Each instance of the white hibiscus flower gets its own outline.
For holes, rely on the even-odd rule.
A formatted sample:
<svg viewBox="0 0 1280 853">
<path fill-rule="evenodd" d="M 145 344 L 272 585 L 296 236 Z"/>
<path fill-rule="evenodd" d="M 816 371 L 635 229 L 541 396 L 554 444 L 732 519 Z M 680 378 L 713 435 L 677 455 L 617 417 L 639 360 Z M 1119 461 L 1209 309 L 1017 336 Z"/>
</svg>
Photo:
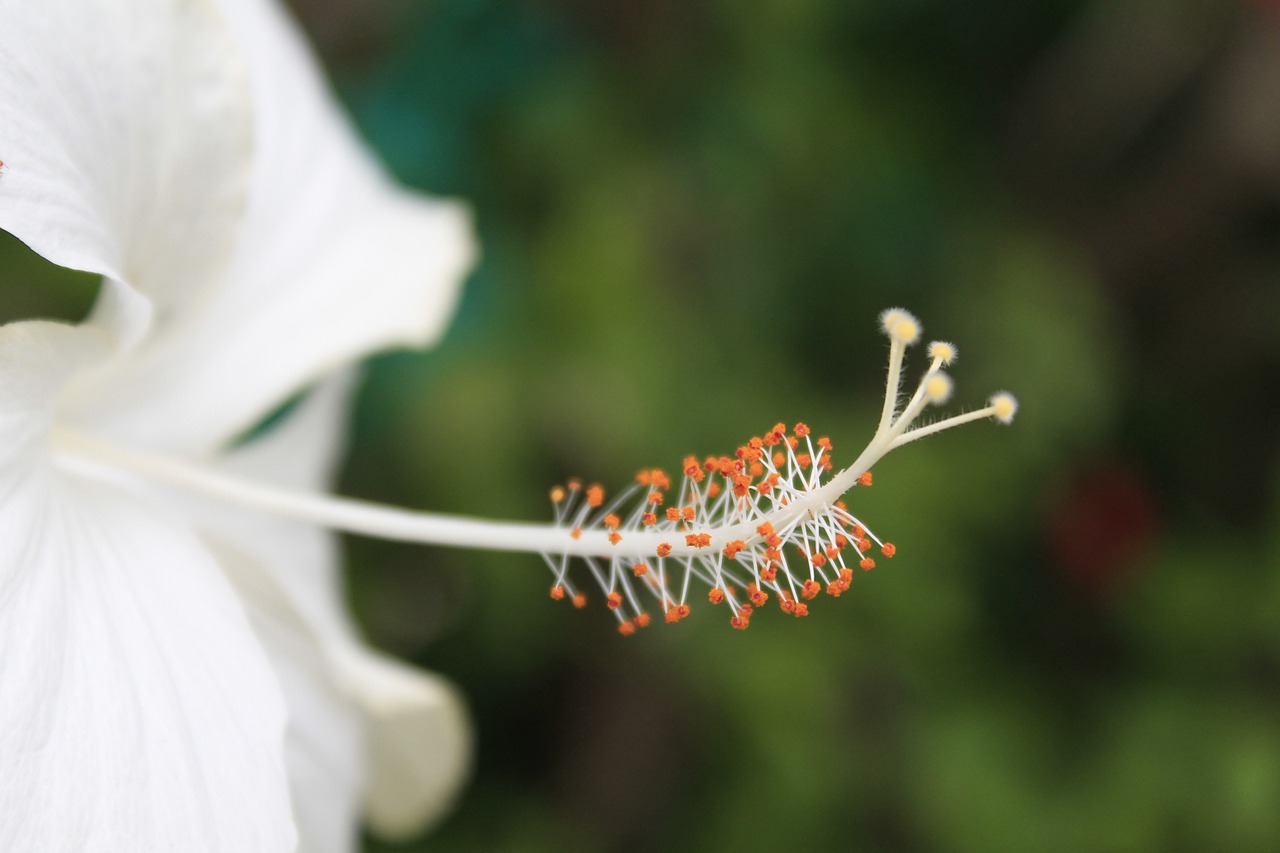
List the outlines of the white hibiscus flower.
<svg viewBox="0 0 1280 853">
<path fill-rule="evenodd" d="M 651 606 L 673 623 L 689 614 L 693 581 L 742 629 L 768 599 L 799 617 L 822 592 L 838 598 L 859 568 L 897 553 L 849 511 L 841 495 L 871 483 L 870 467 L 895 448 L 977 419 L 1013 420 L 1018 404 L 1002 392 L 980 409 L 917 427 L 919 415 L 950 398 L 954 346 L 933 342 L 929 366 L 913 395 L 900 393 L 904 352 L 921 338 L 920 323 L 901 308 L 880 315 L 890 346 L 885 403 L 871 440 L 846 469 L 835 470 L 830 440 L 779 424 L 725 458 L 686 458 L 678 484 L 654 468 L 612 501 L 575 481 L 552 490 L 556 520 L 548 525 L 486 522 L 385 507 L 326 495 L 351 379 L 346 365 L 378 347 L 429 344 L 441 331 L 473 253 L 466 218 L 457 207 L 397 191 L 362 150 L 328 95 L 295 27 L 266 0 L 0 0 L 0 224 L 54 263 L 103 275 L 98 303 L 84 325 L 24 321 L 0 328 L 0 847 L 17 851 L 342 851 L 354 847 L 358 811 L 385 834 L 414 833 L 447 805 L 466 763 L 468 737 L 459 704 L 446 683 L 362 647 L 341 608 L 330 529 L 437 544 L 543 553 L 552 572 L 551 597 L 587 603 L 570 578 L 571 557 L 582 559 L 624 635 L 649 625 Z M 300 389 L 316 390 L 275 429 L 240 447 L 234 440 Z"/>
<path fill-rule="evenodd" d="M 43 0 L 39 4 L 5 0 L 0 6 L 0 224 L 54 263 L 104 276 L 93 315 L 80 327 L 30 320 L 0 330 L 0 850 L 278 851 L 352 849 L 362 794 L 375 828 L 412 832 L 447 804 L 464 768 L 468 737 L 460 708 L 447 684 L 361 648 L 340 605 L 332 541 L 317 529 L 181 498 L 80 461 L 67 452 L 79 440 L 170 453 L 257 480 L 323 491 L 339 445 L 348 379 L 331 379 L 278 429 L 241 449 L 227 451 L 232 440 L 293 394 L 375 348 L 434 342 L 447 321 L 473 250 L 464 210 L 397 190 L 364 150 L 327 92 L 297 28 L 274 6 L 260 0 Z"/>
</svg>

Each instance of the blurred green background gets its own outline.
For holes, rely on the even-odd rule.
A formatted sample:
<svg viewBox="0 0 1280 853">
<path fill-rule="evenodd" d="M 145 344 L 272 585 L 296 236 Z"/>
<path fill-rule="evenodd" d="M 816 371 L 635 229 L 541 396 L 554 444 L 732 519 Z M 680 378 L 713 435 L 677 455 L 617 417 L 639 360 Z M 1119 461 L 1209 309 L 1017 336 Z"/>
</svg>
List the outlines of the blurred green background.
<svg viewBox="0 0 1280 853">
<path fill-rule="evenodd" d="M 622 639 L 600 606 L 580 612 L 546 598 L 550 577 L 539 560 L 349 540 L 351 599 L 373 641 L 456 680 L 471 702 L 479 739 L 474 776 L 452 817 L 417 845 L 367 844 L 370 851 L 1123 851 L 1280 849 L 1280 463 L 1280 4 L 1262 2 L 787 0 L 768 2 L 541 0 L 537 2 L 297 0 L 294 4 L 362 131 L 402 181 L 473 203 L 485 252 L 449 336 L 437 350 L 376 358 L 358 412 L 344 492 L 424 508 L 534 521 L 548 516 L 547 487 L 573 473 L 621 487 L 640 466 L 675 468 L 682 455 L 726 452 L 778 420 L 810 422 L 848 462 L 875 428 L 886 352 L 875 322 L 881 308 L 903 304 L 936 336 L 959 344 L 956 408 L 1007 387 L 1023 404 L 1013 428 L 980 423 L 889 456 L 856 509 L 900 554 L 800 621 L 765 612 L 743 633 L 703 607 L 689 621 Z M 87 291 L 10 287 L 48 270 L 6 238 L 0 256 L 6 316 L 54 313 L 85 302 Z"/>
</svg>

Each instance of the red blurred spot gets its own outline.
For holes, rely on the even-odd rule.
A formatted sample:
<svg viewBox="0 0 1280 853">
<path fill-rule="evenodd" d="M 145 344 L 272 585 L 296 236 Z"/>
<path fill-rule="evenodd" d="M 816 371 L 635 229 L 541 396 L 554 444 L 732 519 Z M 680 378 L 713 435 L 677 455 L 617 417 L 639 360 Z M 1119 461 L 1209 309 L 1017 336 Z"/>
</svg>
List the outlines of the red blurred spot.
<svg viewBox="0 0 1280 853">
<path fill-rule="evenodd" d="M 1105 598 L 1114 592 L 1120 582 L 1131 576 L 1151 546 L 1158 526 L 1156 505 L 1150 488 L 1139 472 L 1125 462 L 1089 465 L 1068 482 L 1058 495 L 1048 520 L 1048 544 L 1058 570 L 1071 585 L 1094 597 Z"/>
</svg>

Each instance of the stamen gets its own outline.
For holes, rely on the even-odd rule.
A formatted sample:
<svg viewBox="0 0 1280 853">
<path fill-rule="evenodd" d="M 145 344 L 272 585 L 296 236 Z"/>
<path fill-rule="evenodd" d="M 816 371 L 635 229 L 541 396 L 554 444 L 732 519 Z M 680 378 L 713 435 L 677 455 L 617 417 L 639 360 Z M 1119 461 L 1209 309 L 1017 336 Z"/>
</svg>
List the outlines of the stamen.
<svg viewBox="0 0 1280 853">
<path fill-rule="evenodd" d="M 990 417 L 1011 424 L 1019 406 L 1006 391 L 991 396 L 986 407 L 911 430 L 912 422 L 927 405 L 943 403 L 952 394 L 952 380 L 939 369 L 955 361 L 956 347 L 936 341 L 928 347 L 931 363 L 910 401 L 897 410 L 904 350 L 920 338 L 920 323 L 902 308 L 882 313 L 881 326 L 890 339 L 888 379 L 880 421 L 867 447 L 846 467 L 832 475 L 832 443 L 826 436 L 814 439 L 807 423 L 797 423 L 789 436 L 783 422 L 738 448 L 733 456 L 684 457 L 677 500 L 660 510 L 673 483 L 661 469 L 647 469 L 606 506 L 604 487 L 574 479 L 550 490 L 554 522 L 544 525 L 489 521 L 400 509 L 357 500 L 290 490 L 252 482 L 183 459 L 145 454 L 60 428 L 49 436 L 56 463 L 79 474 L 118 482 L 122 476 L 160 482 L 243 508 L 349 533 L 435 545 L 539 553 L 553 574 L 550 596 L 584 608 L 588 598 L 569 578 L 573 558 L 582 559 L 625 635 L 651 623 L 640 600 L 650 594 L 669 623 L 687 617 L 690 584 L 706 584 L 708 600 L 732 607 L 732 626 L 746 628 L 755 609 L 775 595 L 784 612 L 803 617 L 822 590 L 837 598 L 851 585 L 853 570 L 845 559 L 865 570 L 874 568 L 873 541 L 886 559 L 897 554 L 894 544 L 881 541 L 840 499 L 856 485 L 871 486 L 871 467 L 893 449 L 950 428 Z M 680 573 L 681 587 L 678 599 L 668 590 L 669 571 Z M 735 590 L 745 590 L 746 601 L 737 601 Z"/>
</svg>

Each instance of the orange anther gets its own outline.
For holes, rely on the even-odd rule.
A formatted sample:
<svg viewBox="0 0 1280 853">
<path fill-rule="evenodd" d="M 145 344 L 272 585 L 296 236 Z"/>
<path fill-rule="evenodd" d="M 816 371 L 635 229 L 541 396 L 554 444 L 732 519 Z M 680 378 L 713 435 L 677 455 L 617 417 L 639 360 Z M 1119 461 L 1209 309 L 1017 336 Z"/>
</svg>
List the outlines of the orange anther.
<svg viewBox="0 0 1280 853">
<path fill-rule="evenodd" d="M 575 528 L 569 533 L 570 537 L 576 540 L 580 539 L 582 534 L 581 528 Z"/>
<path fill-rule="evenodd" d="M 719 483 L 715 482 L 710 482 L 707 487 L 707 495 L 708 499 L 713 499 L 719 495 L 722 489 Z"/>
<path fill-rule="evenodd" d="M 825 554 L 821 552 L 812 555 L 811 561 L 814 566 L 820 568 L 826 564 L 827 558 Z"/>
<path fill-rule="evenodd" d="M 765 523 L 757 526 L 756 530 L 759 535 L 766 537 L 771 536 L 775 531 L 775 529 L 771 522 L 766 521 Z"/>
<path fill-rule="evenodd" d="M 735 540 L 728 543 L 724 548 L 723 553 L 726 558 L 732 559 L 736 557 L 738 553 L 745 549 L 746 545 L 743 540 Z"/>
<path fill-rule="evenodd" d="M 644 526 L 651 526 L 656 524 L 657 518 L 655 514 L 651 512 L 647 512 L 642 515 L 641 521 Z"/>
<path fill-rule="evenodd" d="M 768 601 L 768 594 L 759 589 L 757 585 L 753 583 L 748 586 L 748 597 L 753 605 L 757 606 L 761 606 Z"/>
<path fill-rule="evenodd" d="M 709 590 L 708 599 L 711 604 L 718 604 L 723 602 L 725 598 L 724 592 L 718 588 L 713 588 Z"/>
<path fill-rule="evenodd" d="M 681 511 L 681 516 L 685 522 L 692 523 L 695 519 L 696 511 L 694 506 L 686 506 Z"/>
<path fill-rule="evenodd" d="M 765 470 L 763 465 L 759 461 L 750 463 L 748 471 L 751 477 L 756 478 L 763 476 Z"/>
<path fill-rule="evenodd" d="M 820 459 L 819 466 L 824 470 L 830 471 L 833 467 L 831 457 L 828 455 L 823 455 Z"/>
<path fill-rule="evenodd" d="M 588 505 L 594 508 L 601 506 L 604 501 L 605 493 L 603 487 L 597 484 L 594 484 L 587 488 L 586 499 Z"/>
<path fill-rule="evenodd" d="M 695 456 L 690 455 L 685 457 L 682 464 L 685 475 L 696 482 L 700 482 L 705 478 L 705 473 L 700 464 Z"/>
<path fill-rule="evenodd" d="M 611 545 L 616 545 L 622 540 L 622 536 L 615 531 L 609 533 L 607 537 Z"/>
<path fill-rule="evenodd" d="M 796 603 L 789 598 L 785 597 L 780 598 L 780 607 L 782 611 L 789 614 L 795 612 L 796 608 Z"/>
<path fill-rule="evenodd" d="M 777 576 L 777 569 L 771 565 L 760 569 L 759 575 L 762 581 L 769 583 L 774 582 Z"/>
<path fill-rule="evenodd" d="M 549 495 L 553 503 L 560 503 L 566 496 L 565 488 L 558 486 L 551 488 Z"/>
<path fill-rule="evenodd" d="M 781 452 L 777 452 L 772 456 L 772 461 L 775 468 L 781 468 L 786 462 L 786 455 Z"/>
<path fill-rule="evenodd" d="M 849 531 L 852 538 L 858 542 L 859 548 L 866 550 L 861 544 L 867 534 L 861 526 L 854 524 Z"/>
<path fill-rule="evenodd" d="M 882 554 L 887 558 L 892 558 L 896 553 L 896 547 L 892 542 L 887 542 L 882 545 L 881 550 Z"/>
<path fill-rule="evenodd" d="M 811 432 L 809 427 L 802 422 L 796 424 L 794 431 L 795 437 L 802 438 L 808 436 Z"/>
<path fill-rule="evenodd" d="M 745 497 L 749 494 L 749 490 L 751 483 L 751 477 L 744 475 L 737 475 L 733 477 L 733 491 L 736 497 Z"/>
<path fill-rule="evenodd" d="M 839 581 L 838 582 L 842 589 L 847 590 L 851 584 L 853 573 L 852 568 L 845 568 L 841 569 Z"/>
<path fill-rule="evenodd" d="M 575 607 L 581 609 L 587 604 L 587 598 L 585 594 L 581 593 L 577 593 L 572 597 L 572 602 Z"/>
<path fill-rule="evenodd" d="M 639 485 L 646 486 L 651 485 L 651 478 L 649 470 L 642 470 L 635 475 L 635 480 Z"/>
<path fill-rule="evenodd" d="M 686 535 L 686 544 L 690 547 L 695 547 L 700 548 L 709 546 L 711 541 L 710 534 L 704 533 L 690 534 Z"/>
<path fill-rule="evenodd" d="M 809 466 L 812 460 L 810 455 L 807 453 L 801 453 L 796 456 L 796 460 L 798 467 L 804 468 Z"/>
<path fill-rule="evenodd" d="M 632 566 L 633 574 L 636 577 L 643 577 L 648 571 L 648 566 L 644 563 L 637 563 Z"/>
<path fill-rule="evenodd" d="M 670 489 L 670 481 L 667 475 L 661 469 L 652 469 L 650 473 L 652 486 L 656 489 L 665 490 Z"/>
<path fill-rule="evenodd" d="M 609 609 L 615 609 L 622 604 L 622 596 L 620 592 L 615 591 L 608 594 L 606 601 L 606 604 Z"/>
<path fill-rule="evenodd" d="M 826 555 L 828 559 L 835 559 L 839 555 L 841 548 L 833 544 L 827 548 Z"/>
<path fill-rule="evenodd" d="M 719 462 L 718 458 L 713 456 L 708 456 L 704 459 L 703 466 L 707 472 L 713 472 L 718 468 Z"/>
<path fill-rule="evenodd" d="M 657 555 L 660 557 L 664 557 L 669 556 L 672 550 L 672 546 L 668 543 L 660 543 L 657 548 Z"/>
<path fill-rule="evenodd" d="M 744 630 L 748 628 L 750 623 L 749 617 L 745 617 L 738 615 L 736 615 L 730 618 L 730 623 L 733 628 L 740 630 Z"/>
<path fill-rule="evenodd" d="M 650 504 L 659 505 L 663 502 L 664 496 L 662 492 L 654 491 L 649 493 L 647 499 Z"/>
<path fill-rule="evenodd" d="M 577 491 L 581 489 L 582 485 L 581 480 L 575 477 L 568 480 L 566 484 L 568 489 L 571 491 Z"/>
<path fill-rule="evenodd" d="M 603 521 L 603 525 L 607 528 L 612 529 L 616 529 L 620 526 L 621 520 L 616 514 L 608 514 Z"/>
<path fill-rule="evenodd" d="M 819 438 L 817 442 L 818 446 L 824 450 L 828 451 L 832 451 L 832 444 L 829 437 L 824 436 Z"/>
<path fill-rule="evenodd" d="M 787 438 L 787 443 L 790 448 L 794 451 L 797 447 L 799 442 L 797 438 L 793 436 Z"/>
<path fill-rule="evenodd" d="M 669 521 L 677 521 L 680 519 L 681 515 L 679 508 L 675 507 L 668 507 L 666 511 L 666 516 Z"/>
<path fill-rule="evenodd" d="M 797 602 L 791 614 L 798 618 L 801 617 L 805 617 L 809 615 L 809 610 L 807 605 L 802 602 Z"/>
<path fill-rule="evenodd" d="M 839 597 L 846 588 L 838 581 L 833 581 L 827 585 L 826 592 L 833 597 Z"/>
<path fill-rule="evenodd" d="M 562 600 L 565 596 L 565 588 L 561 585 L 558 584 L 551 587 L 550 592 L 550 597 L 555 600 Z"/>
<path fill-rule="evenodd" d="M 821 590 L 821 586 L 815 579 L 810 579 L 805 582 L 801 590 L 801 597 L 807 600 L 810 600 L 817 596 Z"/>
<path fill-rule="evenodd" d="M 859 563 L 860 567 L 864 570 L 871 570 L 876 566 L 875 561 L 871 558 L 864 558 Z"/>
<path fill-rule="evenodd" d="M 858 481 L 861 486 L 871 486 L 873 482 L 872 471 L 866 471 L 859 476 Z"/>
<path fill-rule="evenodd" d="M 650 624 L 651 618 L 648 613 L 641 613 L 635 617 L 633 621 L 636 626 L 640 628 L 646 627 Z"/>
<path fill-rule="evenodd" d="M 674 624 L 689 615 L 689 606 L 683 604 L 674 606 L 667 610 L 665 614 L 665 621 L 669 624 Z"/>
<path fill-rule="evenodd" d="M 635 625 L 629 621 L 625 621 L 618 624 L 618 633 L 624 636 L 629 636 L 634 634 L 636 630 Z"/>
</svg>

